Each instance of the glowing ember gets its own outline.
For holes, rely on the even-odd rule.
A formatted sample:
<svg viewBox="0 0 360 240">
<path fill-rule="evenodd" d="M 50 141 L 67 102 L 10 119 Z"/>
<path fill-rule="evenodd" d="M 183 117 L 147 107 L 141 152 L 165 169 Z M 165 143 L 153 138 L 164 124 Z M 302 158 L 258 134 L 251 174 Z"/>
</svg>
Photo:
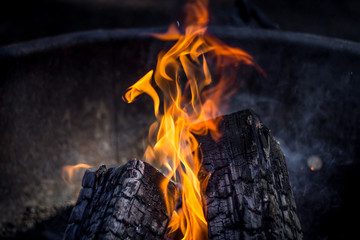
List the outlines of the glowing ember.
<svg viewBox="0 0 360 240">
<path fill-rule="evenodd" d="M 321 158 L 319 156 L 313 155 L 308 158 L 307 163 L 311 171 L 319 170 L 321 169 L 323 164 Z"/>
<path fill-rule="evenodd" d="M 72 181 L 75 174 L 81 169 L 86 169 L 94 167 L 92 166 L 87 164 L 79 163 L 81 164 L 73 165 L 66 165 L 62 167 L 62 179 L 68 184 L 70 184 Z"/>
<path fill-rule="evenodd" d="M 221 135 L 217 129 L 221 119 L 216 117 L 222 115 L 229 97 L 236 91 L 234 84 L 236 69 L 239 63 L 253 64 L 253 58 L 241 49 L 228 46 L 206 32 L 209 19 L 206 0 L 191 1 L 186 6 L 185 32 L 181 33 L 174 23 L 165 34 L 152 34 L 162 40 L 176 40 L 175 45 L 170 50 L 159 53 L 155 72 L 151 70 L 128 90 L 123 99 L 130 103 L 139 95 L 145 93 L 154 100 L 154 112 L 157 119 L 151 126 L 149 130 L 149 144 L 145 153 L 145 159 L 150 162 L 159 164 L 166 171 L 167 179 L 161 185 L 169 213 L 172 217 L 169 224 L 169 235 L 176 231 L 181 231 L 184 239 L 207 239 L 207 223 L 205 216 L 201 189 L 206 189 L 207 181 L 210 176 L 200 183 L 198 176 L 201 165 L 201 153 L 195 135 L 205 135 L 209 133 L 216 141 Z M 178 196 L 172 196 L 166 191 L 168 183 L 172 180 L 177 184 L 182 205 L 180 209 L 174 209 L 174 203 Z M 216 81 L 212 79 L 208 65 L 207 58 L 215 63 L 215 76 L 220 76 Z M 162 101 L 163 111 L 160 111 L 160 98 L 152 84 L 153 78 L 163 97 Z M 182 78 L 186 75 L 186 83 Z"/>
</svg>

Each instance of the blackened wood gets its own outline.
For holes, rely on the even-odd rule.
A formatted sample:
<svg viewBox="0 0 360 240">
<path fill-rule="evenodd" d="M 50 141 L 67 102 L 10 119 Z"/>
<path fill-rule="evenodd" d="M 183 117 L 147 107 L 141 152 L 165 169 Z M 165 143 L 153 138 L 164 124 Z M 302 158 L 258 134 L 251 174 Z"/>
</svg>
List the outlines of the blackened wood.
<svg viewBox="0 0 360 240">
<path fill-rule="evenodd" d="M 297 216 L 295 203 L 289 180 L 285 159 L 279 145 L 270 134 L 269 129 L 264 126 L 257 115 L 250 110 L 247 110 L 224 116 L 220 126 L 222 136 L 218 141 L 214 141 L 210 135 L 197 137 L 203 154 L 203 163 L 199 176 L 200 180 L 204 179 L 211 174 L 207 187 L 203 186 L 204 201 L 208 226 L 209 239 L 302 239 L 301 226 Z M 133 160 L 124 166 L 107 170 L 104 166 L 96 172 L 89 170 L 85 173 L 79 198 L 70 218 L 70 223 L 65 234 L 65 240 L 84 239 L 163 239 L 169 219 L 159 185 L 164 176 L 150 165 L 139 160 Z M 175 191 L 175 186 L 170 183 L 170 191 Z"/>
<path fill-rule="evenodd" d="M 82 188 L 79 194 L 78 200 L 70 216 L 69 223 L 64 236 L 64 240 L 78 240 L 97 239 L 101 240 L 140 239 L 162 239 L 169 220 L 162 192 L 160 191 L 159 184 L 165 178 L 162 174 L 150 165 L 139 160 L 132 160 L 123 166 L 108 169 L 104 166 L 100 167 L 97 171 L 91 170 L 87 170 L 83 178 Z M 169 184 L 169 191 L 175 191 L 174 184 Z"/>
<path fill-rule="evenodd" d="M 264 126 L 257 115 L 251 109 L 224 116 L 219 130 L 224 133 L 218 143 L 209 136 L 199 136 L 198 138 L 203 154 L 203 166 L 199 177 L 203 178 L 207 173 L 211 174 L 205 193 L 205 198 L 207 214 L 209 239 L 302 239 L 301 226 L 296 211 L 296 206 L 289 180 L 285 159 L 279 145 L 270 134 L 269 129 Z"/>
</svg>

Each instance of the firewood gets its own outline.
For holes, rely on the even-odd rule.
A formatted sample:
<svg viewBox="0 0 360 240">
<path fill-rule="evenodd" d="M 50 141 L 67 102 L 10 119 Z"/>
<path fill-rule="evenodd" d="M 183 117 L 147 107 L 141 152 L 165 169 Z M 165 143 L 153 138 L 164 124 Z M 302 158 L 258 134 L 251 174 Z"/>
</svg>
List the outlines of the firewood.
<svg viewBox="0 0 360 240">
<path fill-rule="evenodd" d="M 162 239 L 167 227 L 169 219 L 164 201 L 163 194 L 160 190 L 159 185 L 164 178 L 162 174 L 150 165 L 141 161 L 135 159 L 120 167 L 106 169 L 105 165 L 96 170 L 87 170 L 84 175 L 82 183 L 82 188 L 79 194 L 78 200 L 72 211 L 66 231 L 65 230 L 64 240 L 76 240 L 99 239 L 105 240 L 136 239 Z M 169 191 L 175 191 L 175 187 L 171 182 L 169 186 Z"/>
<path fill-rule="evenodd" d="M 258 116 L 251 109 L 224 116 L 219 128 L 222 134 L 220 139 L 214 140 L 210 134 L 203 136 L 197 136 L 201 149 L 203 159 L 201 171 L 198 176 L 201 182 L 210 175 L 207 187 L 203 186 L 204 209 L 208 223 L 208 236 L 210 240 L 228 239 L 302 239 L 301 226 L 296 211 L 296 206 L 289 180 L 285 158 L 278 143 L 271 135 L 269 129 L 262 124 Z M 133 160 L 122 167 L 106 169 L 101 167 L 98 171 L 87 170 L 83 179 L 83 188 L 80 193 L 78 201 L 72 212 L 64 239 L 164 239 L 170 216 L 166 213 L 166 206 L 158 184 L 165 177 L 150 165 L 139 160 Z M 175 193 L 176 189 L 174 184 L 170 182 L 169 191 Z M 181 235 L 175 234 L 170 239 L 176 239 Z"/>
<path fill-rule="evenodd" d="M 285 158 L 280 148 L 280 144 L 271 136 L 269 129 L 262 124 L 258 116 L 251 109 L 224 116 L 219 129 L 223 134 L 219 141 L 215 141 L 209 136 L 199 136 L 198 140 L 201 146 L 203 157 L 201 177 L 211 174 L 205 193 L 205 198 L 208 226 L 209 239 L 302 239 L 301 226 L 296 211 L 296 206 L 289 179 Z"/>
</svg>

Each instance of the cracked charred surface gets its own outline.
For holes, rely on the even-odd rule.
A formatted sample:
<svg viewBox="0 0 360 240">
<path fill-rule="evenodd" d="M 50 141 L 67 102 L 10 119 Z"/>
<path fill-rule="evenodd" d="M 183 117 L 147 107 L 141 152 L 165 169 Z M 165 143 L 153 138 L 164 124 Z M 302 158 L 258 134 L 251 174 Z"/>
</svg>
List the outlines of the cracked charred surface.
<svg viewBox="0 0 360 240">
<path fill-rule="evenodd" d="M 100 239 L 104 240 L 117 239 L 162 239 L 169 221 L 169 217 L 166 210 L 166 206 L 159 185 L 164 176 L 158 171 L 150 165 L 139 160 L 133 159 L 123 166 L 108 169 L 104 166 L 100 167 L 97 171 L 91 170 L 87 170 L 83 178 L 82 188 L 79 194 L 78 200 L 70 216 L 69 223 L 64 236 L 64 240 L 75 240 Z M 169 184 L 169 191 L 175 191 L 175 185 Z"/>
<path fill-rule="evenodd" d="M 245 110 L 224 116 L 220 126 L 222 137 L 216 142 L 209 136 L 197 136 L 203 155 L 202 168 L 198 176 L 201 181 L 211 174 L 207 187 L 203 189 L 204 201 L 208 224 L 209 240 L 231 239 L 302 239 L 301 226 L 296 213 L 296 206 L 289 180 L 285 158 L 280 148 L 279 143 L 274 140 L 269 131 L 261 122 L 258 116 L 252 110 Z M 64 240 L 86 239 L 163 239 L 169 220 L 164 200 L 158 184 L 165 177 L 150 165 L 139 160 L 133 160 L 121 167 L 107 169 L 103 166 L 96 171 L 89 170 L 85 173 L 82 184 L 83 188 L 79 194 L 78 201 L 72 212 L 65 235 Z M 170 182 L 169 191 L 176 191 L 175 185 Z"/>
<path fill-rule="evenodd" d="M 203 161 L 202 170 L 199 178 L 211 174 L 205 194 L 208 226 L 210 239 L 302 239 L 301 226 L 296 211 L 296 206 L 288 175 L 285 159 L 278 142 L 274 140 L 269 131 L 260 121 L 259 117 L 250 109 L 224 116 L 219 130 L 224 133 L 217 143 L 209 136 L 201 136 L 197 137 L 203 151 Z"/>
</svg>

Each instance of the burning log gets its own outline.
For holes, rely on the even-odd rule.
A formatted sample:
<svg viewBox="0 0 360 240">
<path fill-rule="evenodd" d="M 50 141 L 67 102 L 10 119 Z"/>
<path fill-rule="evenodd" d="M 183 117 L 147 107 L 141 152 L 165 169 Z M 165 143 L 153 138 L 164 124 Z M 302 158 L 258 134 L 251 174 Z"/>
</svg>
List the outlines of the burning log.
<svg viewBox="0 0 360 240">
<path fill-rule="evenodd" d="M 271 135 L 269 129 L 262 124 L 258 116 L 251 109 L 224 116 L 218 130 L 224 134 L 217 143 L 209 136 L 199 136 L 198 140 L 201 145 L 203 155 L 202 170 L 203 176 L 207 173 L 211 174 L 205 193 L 209 239 L 302 239 L 301 226 L 296 211 L 296 206 L 289 180 L 285 158 L 278 144 Z"/>
<path fill-rule="evenodd" d="M 101 166 L 97 171 L 91 170 L 87 170 L 84 175 L 82 183 L 83 188 L 81 190 L 76 204 L 72 211 L 66 231 L 65 230 L 64 240 L 93 239 L 161 239 L 166 230 L 169 219 L 163 197 L 163 194 L 158 186 L 164 177 L 162 174 L 150 165 L 141 161 L 135 159 L 120 167 L 106 169 L 106 166 Z M 176 191 L 174 185 L 170 184 L 168 188 L 171 191 Z"/>
<path fill-rule="evenodd" d="M 220 140 L 215 142 L 210 135 L 204 136 L 197 136 L 202 152 L 202 166 L 198 177 L 201 183 L 210 174 L 209 182 L 204 193 L 204 202 L 206 217 L 208 224 L 208 239 L 302 239 L 301 226 L 297 216 L 295 203 L 289 180 L 285 159 L 279 145 L 270 134 L 269 129 L 262 124 L 258 116 L 250 110 L 246 110 L 224 116 L 219 128 L 222 133 Z M 163 195 L 159 185 L 164 176 L 150 165 L 139 160 L 133 160 L 122 167 L 112 168 L 107 170 L 103 167 L 96 171 L 87 170 L 83 179 L 83 188 L 80 193 L 78 201 L 71 215 L 64 239 L 163 239 L 170 217 L 167 213 Z M 175 194 L 175 184 L 170 183 L 167 190 Z"/>
</svg>

